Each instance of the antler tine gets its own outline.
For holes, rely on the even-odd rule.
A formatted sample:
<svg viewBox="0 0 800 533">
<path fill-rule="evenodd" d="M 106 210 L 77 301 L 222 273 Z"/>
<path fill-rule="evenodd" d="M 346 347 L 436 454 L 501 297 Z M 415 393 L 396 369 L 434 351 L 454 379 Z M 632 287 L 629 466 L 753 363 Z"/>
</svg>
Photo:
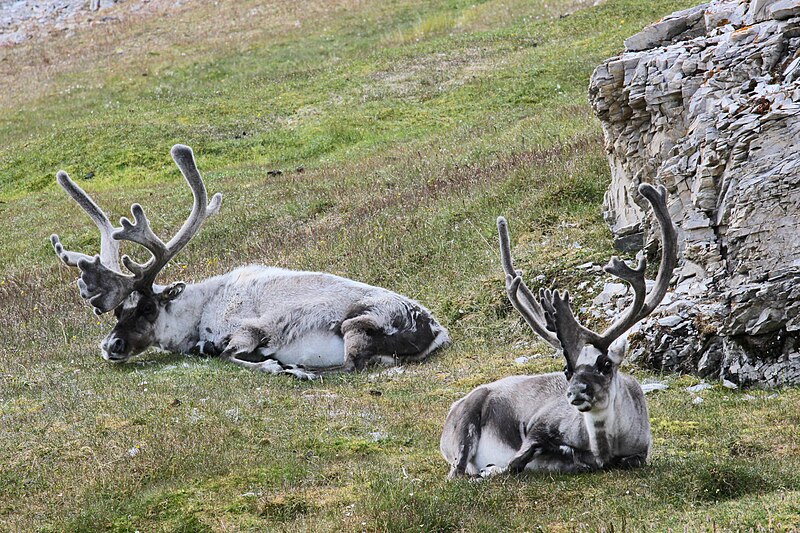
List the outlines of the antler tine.
<svg viewBox="0 0 800 533">
<path fill-rule="evenodd" d="M 58 183 L 90 217 L 99 229 L 101 236 L 101 246 L 100 259 L 111 271 L 121 272 L 119 264 L 119 243 L 112 238 L 114 229 L 109 219 L 105 214 L 83 189 L 78 186 L 64 171 L 59 171 L 56 177 Z M 63 248 L 57 235 L 53 234 L 50 239 L 56 252 L 65 264 L 76 267 L 80 258 L 89 260 L 93 257 L 82 253 L 69 251 Z"/>
<path fill-rule="evenodd" d="M 95 314 L 99 315 L 115 308 L 136 288 L 136 278 L 124 275 L 109 269 L 102 262 L 98 255 L 93 258 L 79 260 L 77 265 L 81 271 L 81 276 L 78 282 L 81 296 L 93 306 Z"/>
<path fill-rule="evenodd" d="M 641 255 L 637 268 L 632 268 L 614 255 L 607 265 L 603 267 L 604 271 L 626 282 L 634 289 L 634 300 L 628 308 L 622 318 L 616 321 L 603 332 L 598 343 L 598 348 L 608 348 L 612 342 L 626 331 L 640 319 L 640 313 L 645 303 L 646 291 L 645 271 L 647 263 L 645 257 Z"/>
<path fill-rule="evenodd" d="M 663 299 L 666 294 L 673 272 L 677 265 L 677 253 L 678 249 L 677 238 L 677 231 L 668 211 L 667 204 L 667 190 L 662 184 L 656 188 L 649 184 L 644 183 L 639 186 L 639 191 L 650 203 L 661 230 L 662 248 L 661 260 L 654 288 L 648 296 L 640 314 L 642 318 L 650 314 Z"/>
<path fill-rule="evenodd" d="M 509 235 L 506 220 L 503 216 L 497 218 L 500 246 L 501 260 L 506 277 L 506 286 L 507 294 L 512 305 L 522 316 L 532 330 L 550 344 L 557 349 L 562 349 L 555 333 L 548 329 L 545 311 L 522 280 L 520 272 L 514 269 L 512 260 Z"/>
<path fill-rule="evenodd" d="M 547 291 L 546 295 L 549 299 L 548 305 L 549 311 L 553 315 L 550 320 L 553 324 L 557 336 L 563 348 L 564 355 L 569 367 L 574 369 L 581 351 L 586 342 L 592 342 L 599 338 L 597 334 L 581 325 L 575 317 L 571 309 L 569 292 L 564 290 L 563 295 L 557 291 Z"/>
<path fill-rule="evenodd" d="M 657 188 L 649 184 L 643 183 L 638 188 L 639 193 L 646 198 L 651 205 L 661 230 L 662 251 L 660 264 L 654 287 L 647 296 L 645 277 L 646 261 L 642 256 L 636 269 L 630 267 L 616 257 L 612 257 L 608 265 L 604 266 L 605 271 L 629 283 L 634 291 L 634 300 L 621 319 L 615 322 L 603 333 L 595 344 L 599 349 L 607 349 L 612 342 L 640 320 L 649 315 L 664 298 L 674 269 L 677 264 L 677 234 L 676 229 L 669 215 L 666 203 L 668 193 L 662 184 Z"/>
<path fill-rule="evenodd" d="M 120 219 L 121 228 L 114 233 L 114 239 L 125 240 L 139 244 L 151 252 L 152 256 L 144 265 L 133 261 L 128 255 L 122 256 L 122 261 L 126 268 L 131 271 L 141 284 L 150 286 L 156 277 L 149 278 L 148 274 L 154 265 L 159 264 L 163 267 L 168 260 L 168 251 L 162 240 L 153 233 L 149 221 L 142 208 L 139 204 L 133 204 L 130 209 L 134 219 L 133 224 L 129 219 L 124 217 Z"/>
<path fill-rule="evenodd" d="M 190 216 L 174 237 L 166 245 L 167 249 L 174 255 L 194 236 L 206 218 L 217 213 L 221 207 L 222 193 L 217 193 L 212 197 L 211 202 L 207 204 L 207 191 L 196 165 L 192 149 L 186 145 L 175 144 L 171 151 L 172 156 L 192 190 L 194 197 L 194 203 Z"/>
</svg>

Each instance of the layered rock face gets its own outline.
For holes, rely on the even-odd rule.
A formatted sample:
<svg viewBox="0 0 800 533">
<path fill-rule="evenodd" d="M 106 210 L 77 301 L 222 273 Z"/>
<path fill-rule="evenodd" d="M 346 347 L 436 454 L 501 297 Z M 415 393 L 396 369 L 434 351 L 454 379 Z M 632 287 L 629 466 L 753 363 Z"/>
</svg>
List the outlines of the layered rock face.
<svg viewBox="0 0 800 533">
<path fill-rule="evenodd" d="M 718 0 L 668 16 L 625 41 L 626 52 L 599 65 L 592 77 L 588 95 L 603 127 L 613 181 L 605 199 L 605 216 L 621 249 L 655 245 L 653 232 L 635 188 L 640 182 L 663 183 L 671 193 L 670 212 L 680 229 L 681 259 L 675 291 L 633 337 L 632 358 L 658 369 L 687 371 L 744 385 L 800 383 L 800 0 Z"/>
</svg>

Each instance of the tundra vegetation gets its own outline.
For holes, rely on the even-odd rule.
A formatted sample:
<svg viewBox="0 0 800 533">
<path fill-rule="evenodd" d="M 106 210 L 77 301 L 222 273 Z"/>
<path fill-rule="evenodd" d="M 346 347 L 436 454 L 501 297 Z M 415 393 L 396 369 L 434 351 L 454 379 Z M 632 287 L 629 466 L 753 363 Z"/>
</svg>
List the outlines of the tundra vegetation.
<svg viewBox="0 0 800 533">
<path fill-rule="evenodd" d="M 603 328 L 581 312 L 596 290 L 596 273 L 574 267 L 591 261 L 602 264 L 614 252 L 599 209 L 609 178 L 600 132 L 584 96 L 591 70 L 645 24 L 694 2 L 664 0 L 544 1 L 241 1 L 190 2 L 160 16 L 131 19 L 51 38 L 46 48 L 30 43 L 0 50 L 0 328 L 5 338 L 0 347 L 0 529 L 55 531 L 392 531 L 644 529 L 787 529 L 800 522 L 800 390 L 728 390 L 719 385 L 695 394 L 684 390 L 698 379 L 625 369 L 639 379 L 660 378 L 671 386 L 648 397 L 653 437 L 650 465 L 630 471 L 603 471 L 578 476 L 541 474 L 501 476 L 484 483 L 445 479 L 449 467 L 438 454 L 438 440 L 449 405 L 475 387 L 509 375 L 561 370 L 548 344 L 535 340 L 506 299 L 493 222 L 501 212 L 514 221 L 513 254 L 534 291 L 540 278 L 559 286 L 584 287 L 574 295 L 575 309 L 589 326 Z M 133 200 L 143 204 L 157 233 L 168 237 L 185 221 L 188 192 L 166 151 L 177 142 L 193 146 L 210 190 L 225 192 L 225 207 L 162 274 L 161 282 L 198 280 L 249 262 L 327 271 L 394 290 L 425 303 L 451 332 L 455 345 L 422 365 L 327 377 L 314 383 L 254 373 L 217 360 L 147 352 L 124 366 L 105 363 L 96 346 L 113 322 L 80 304 L 73 271 L 58 264 L 48 238 L 55 230 L 76 249 L 91 252 L 100 246 L 96 228 L 66 202 L 54 179 L 56 169 L 66 169 L 114 217 L 124 216 Z"/>
</svg>

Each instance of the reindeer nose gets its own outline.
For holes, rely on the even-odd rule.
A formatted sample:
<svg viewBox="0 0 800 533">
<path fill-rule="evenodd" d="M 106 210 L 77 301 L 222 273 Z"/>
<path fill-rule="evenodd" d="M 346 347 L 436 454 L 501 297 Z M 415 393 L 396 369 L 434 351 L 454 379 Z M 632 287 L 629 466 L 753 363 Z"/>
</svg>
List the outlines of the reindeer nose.
<svg viewBox="0 0 800 533">
<path fill-rule="evenodd" d="M 570 403 L 574 405 L 578 405 L 587 402 L 587 396 L 590 396 L 592 392 L 586 383 L 572 383 L 568 389 L 567 394 Z"/>
<path fill-rule="evenodd" d="M 104 351 L 115 354 L 119 354 L 124 353 L 126 348 L 126 344 L 125 340 L 117 337 L 115 337 L 106 341 L 104 348 L 106 350 Z"/>
<path fill-rule="evenodd" d="M 583 383 L 576 383 L 574 384 L 573 384 L 569 387 L 569 391 L 575 394 L 578 394 L 586 392 L 587 388 L 587 384 Z"/>
</svg>

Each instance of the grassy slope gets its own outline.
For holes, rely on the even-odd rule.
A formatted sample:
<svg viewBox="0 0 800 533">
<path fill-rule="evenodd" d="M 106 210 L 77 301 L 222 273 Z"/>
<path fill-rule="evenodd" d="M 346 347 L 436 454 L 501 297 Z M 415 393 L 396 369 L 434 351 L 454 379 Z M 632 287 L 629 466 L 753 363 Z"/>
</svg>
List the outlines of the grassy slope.
<svg viewBox="0 0 800 533">
<path fill-rule="evenodd" d="M 610 256 L 609 237 L 598 213 L 608 175 L 599 130 L 586 103 L 585 90 L 591 69 L 644 24 L 692 2 L 611 0 L 596 8 L 569 1 L 364 1 L 297 4 L 275 0 L 269 4 L 196 2 L 176 13 L 54 40 L 46 52 L 33 47 L 4 50 L 0 120 L 0 328 L 11 341 L 0 347 L 0 529 L 155 531 L 240 530 L 434 530 L 630 528 L 776 528 L 800 522 L 799 391 L 743 393 L 714 388 L 698 406 L 682 388 L 694 380 L 667 376 L 672 388 L 649 398 L 655 441 L 651 465 L 641 470 L 570 477 L 533 475 L 481 484 L 443 481 L 447 467 L 437 453 L 439 430 L 450 403 L 477 385 L 509 374 L 560 369 L 561 362 L 539 356 L 520 366 L 513 359 L 550 352 L 523 327 L 503 298 L 492 223 L 499 212 L 509 216 L 520 265 L 566 287 L 590 278 L 569 267 Z M 224 208 L 164 274 L 164 279 L 197 279 L 248 261 L 331 271 L 398 290 L 426 302 L 451 329 L 456 345 L 427 363 L 394 371 L 335 377 L 311 384 L 254 374 L 216 362 L 148 352 L 138 363 L 112 367 L 98 360 L 96 343 L 112 323 L 81 306 L 72 273 L 57 265 L 46 238 L 56 230 L 68 246 L 92 251 L 99 241 L 93 226 L 52 184 L 56 168 L 94 179 L 80 182 L 113 214 L 122 215 L 133 200 L 143 202 L 155 227 L 168 236 L 179 227 L 188 207 L 187 191 L 167 154 L 174 141 L 193 145 L 211 191 L 225 191 Z"/>
</svg>

